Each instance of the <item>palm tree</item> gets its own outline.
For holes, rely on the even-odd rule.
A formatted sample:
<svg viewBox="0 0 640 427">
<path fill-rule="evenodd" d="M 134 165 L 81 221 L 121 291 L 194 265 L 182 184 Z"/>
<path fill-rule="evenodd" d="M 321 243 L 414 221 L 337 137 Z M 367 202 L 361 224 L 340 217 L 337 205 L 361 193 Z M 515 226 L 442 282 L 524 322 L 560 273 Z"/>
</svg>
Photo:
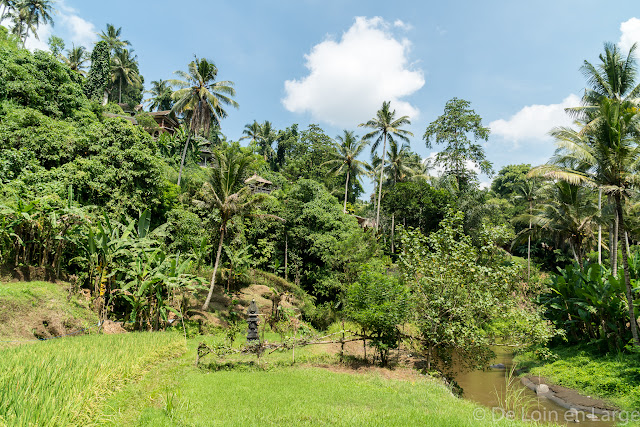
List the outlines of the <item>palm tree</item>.
<svg viewBox="0 0 640 427">
<path fill-rule="evenodd" d="M 118 102 L 122 103 L 122 88 L 123 82 L 127 85 L 138 85 L 142 83 L 139 75 L 137 63 L 137 56 L 133 54 L 133 50 L 122 49 L 114 55 L 111 61 L 111 68 L 112 76 L 111 78 L 114 83 L 118 81 Z"/>
<path fill-rule="evenodd" d="M 115 54 L 127 46 L 129 46 L 132 44 L 127 40 L 122 40 L 121 38 L 122 26 L 116 29 L 114 25 L 110 24 L 107 24 L 106 31 L 102 31 L 99 35 L 100 39 L 106 42 L 112 55 Z"/>
<path fill-rule="evenodd" d="M 366 127 L 374 130 L 364 136 L 362 140 L 369 141 L 376 138 L 372 145 L 372 153 L 376 151 L 380 143 L 383 142 L 381 166 L 378 188 L 377 208 L 376 219 L 376 231 L 378 231 L 380 215 L 380 207 L 382 191 L 382 184 L 384 169 L 387 139 L 394 141 L 396 137 L 407 142 L 409 141 L 408 136 L 414 136 L 411 132 L 400 128 L 411 123 L 408 116 L 403 116 L 395 120 L 395 110 L 390 111 L 390 101 L 384 101 L 381 109 L 377 111 L 376 117 L 365 123 L 360 124 L 359 127 Z"/>
<path fill-rule="evenodd" d="M 71 49 L 66 50 L 67 55 L 65 58 L 63 55 L 63 60 L 72 70 L 77 72 L 83 75 L 87 73 L 83 69 L 85 68 L 84 64 L 89 60 L 89 56 L 87 51 L 85 47 L 81 46 L 76 47 L 73 44 Z"/>
<path fill-rule="evenodd" d="M 254 144 L 260 138 L 261 132 L 261 126 L 255 119 L 254 122 L 250 124 L 247 124 L 244 126 L 243 135 L 239 140 L 247 139 L 251 139 L 250 143 Z"/>
<path fill-rule="evenodd" d="M 150 110 L 163 111 L 171 109 L 173 104 L 172 97 L 172 91 L 169 82 L 161 79 L 157 81 L 151 81 L 151 89 L 144 92 L 152 95 L 148 100 Z"/>
<path fill-rule="evenodd" d="M 24 47 L 29 29 L 35 32 L 36 28 L 29 20 L 28 15 L 28 11 L 24 8 L 19 8 L 15 6 L 11 9 L 7 13 L 8 18 L 12 21 L 13 25 L 11 29 L 12 34 L 18 37 Z"/>
<path fill-rule="evenodd" d="M 383 171 L 387 175 L 386 185 L 393 189 L 397 183 L 407 181 L 419 173 L 418 169 L 419 159 L 415 154 L 410 151 L 410 147 L 406 142 L 399 146 L 397 140 L 390 140 L 387 155 L 389 160 Z M 391 253 L 395 252 L 394 236 L 395 234 L 395 212 L 391 213 Z M 374 172 L 381 167 L 382 163 L 380 158 L 375 156 L 372 163 Z"/>
<path fill-rule="evenodd" d="M 227 112 L 223 109 L 223 105 L 230 105 L 238 109 L 238 104 L 230 97 L 235 95 L 232 81 L 216 81 L 218 70 L 212 61 L 196 58 L 188 66 L 188 72 L 178 71 L 174 73 L 184 80 L 172 79 L 169 83 L 180 88 L 174 92 L 172 98 L 175 102 L 171 112 L 178 113 L 184 113 L 189 119 L 189 124 L 190 133 L 183 152 L 177 183 L 180 187 L 181 178 L 187 147 L 192 134 L 202 131 L 205 135 L 208 134 L 211 122 L 219 127 L 221 119 L 227 116 Z"/>
<path fill-rule="evenodd" d="M 251 139 L 250 143 L 258 153 L 263 156 L 265 162 L 275 154 L 272 145 L 277 136 L 272 124 L 270 121 L 265 121 L 262 125 L 255 121 L 251 124 L 244 125 L 243 136 L 239 140 L 247 139 Z"/>
<path fill-rule="evenodd" d="M 212 159 L 214 167 L 210 169 L 210 175 L 208 181 L 202 186 L 203 200 L 196 203 L 206 208 L 216 207 L 220 213 L 219 243 L 208 295 L 201 309 L 206 310 L 210 303 L 214 288 L 216 275 L 219 263 L 228 222 L 235 216 L 248 213 L 254 206 L 262 200 L 262 195 L 259 194 L 252 196 L 249 187 L 244 185 L 244 180 L 248 175 L 254 160 L 253 155 L 247 150 L 243 150 L 237 143 L 214 151 Z"/>
<path fill-rule="evenodd" d="M 528 179 L 516 187 L 516 194 L 515 198 L 526 201 L 528 204 L 528 215 L 533 215 L 534 202 L 541 196 L 541 188 L 535 179 Z M 532 220 L 530 216 L 529 221 L 528 230 L 527 259 L 527 279 L 530 280 L 530 269 L 531 241 Z"/>
<path fill-rule="evenodd" d="M 338 135 L 333 143 L 335 151 L 329 154 L 334 158 L 323 163 L 323 165 L 331 165 L 331 171 L 337 175 L 346 169 L 346 174 L 343 211 L 346 215 L 347 210 L 346 208 L 348 196 L 348 189 L 351 175 L 357 180 L 359 175 L 365 172 L 366 163 L 356 159 L 362 152 L 368 143 L 367 141 L 358 138 L 353 131 L 344 130 L 342 135 Z"/>
<path fill-rule="evenodd" d="M 400 147 L 397 141 L 394 140 L 389 142 L 389 149 L 387 153 L 389 159 L 386 168 L 387 176 L 389 177 L 392 186 L 399 182 L 403 182 L 408 180 L 417 173 L 416 166 L 413 161 L 413 154 L 410 150 L 410 146 L 404 142 Z"/>
<path fill-rule="evenodd" d="M 15 0 L 0 0 L 0 6 L 2 6 L 2 13 L 0 13 L 0 22 L 9 14 L 13 11 L 15 4 Z"/>
<path fill-rule="evenodd" d="M 37 40 L 38 38 L 36 30 L 40 24 L 49 24 L 53 26 L 53 20 L 51 15 L 54 11 L 53 7 L 52 0 L 18 0 L 13 2 L 13 9 L 19 11 L 19 15 L 24 21 L 24 31 L 23 46 L 28 35 L 30 29 Z"/>
<path fill-rule="evenodd" d="M 568 128 L 557 128 L 551 133 L 557 140 L 559 148 L 551 164 L 535 169 L 532 174 L 544 175 L 576 184 L 582 184 L 601 189 L 614 200 L 617 222 L 620 235 L 625 236 L 623 205 L 629 195 L 629 191 L 640 179 L 636 173 L 640 152 L 637 141 L 640 136 L 640 117 L 638 113 L 638 95 L 640 91 L 640 85 L 634 85 L 637 71 L 633 54 L 636 48 L 635 43 L 625 57 L 621 54 L 616 45 L 606 43 L 604 54 L 600 55 L 601 64 L 594 66 L 586 61 L 582 68 L 584 74 L 590 87 L 582 98 L 582 106 L 568 110 L 578 118 L 578 124 L 582 126 L 579 131 Z M 633 293 L 630 282 L 627 241 L 623 238 L 623 251 L 622 255 L 624 274 L 632 335 L 636 346 L 640 346 L 633 303 Z M 612 248 L 612 257 L 617 258 L 617 237 Z"/>
<path fill-rule="evenodd" d="M 270 121 L 266 121 L 261 125 L 260 130 L 259 137 L 256 141 L 258 145 L 258 153 L 262 155 L 265 161 L 272 158 L 275 153 L 272 147 L 272 145 L 277 136 L 275 131 Z"/>
<path fill-rule="evenodd" d="M 530 224 L 537 226 L 543 234 L 557 237 L 557 241 L 564 241 L 568 243 L 573 254 L 581 269 L 583 269 L 583 259 L 594 238 L 594 232 L 599 221 L 599 211 L 593 202 L 591 190 L 583 186 L 575 185 L 565 181 L 559 181 L 549 187 L 548 202 L 542 204 L 530 214 L 522 217 L 529 220 Z"/>
</svg>

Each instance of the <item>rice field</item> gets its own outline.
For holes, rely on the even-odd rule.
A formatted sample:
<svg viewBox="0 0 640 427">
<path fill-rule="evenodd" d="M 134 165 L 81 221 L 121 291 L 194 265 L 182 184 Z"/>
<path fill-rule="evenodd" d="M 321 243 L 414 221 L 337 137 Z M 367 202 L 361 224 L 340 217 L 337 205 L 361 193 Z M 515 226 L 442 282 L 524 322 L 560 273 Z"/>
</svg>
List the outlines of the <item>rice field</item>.
<svg viewBox="0 0 640 427">
<path fill-rule="evenodd" d="M 132 380 L 138 379 L 157 362 L 180 355 L 185 351 L 185 340 L 179 333 L 129 333 L 120 335 L 93 335 L 56 339 L 7 349 L 0 351 L 0 425 L 23 426 L 51 426 L 84 425 L 89 423 L 100 406 L 109 396 Z"/>
</svg>

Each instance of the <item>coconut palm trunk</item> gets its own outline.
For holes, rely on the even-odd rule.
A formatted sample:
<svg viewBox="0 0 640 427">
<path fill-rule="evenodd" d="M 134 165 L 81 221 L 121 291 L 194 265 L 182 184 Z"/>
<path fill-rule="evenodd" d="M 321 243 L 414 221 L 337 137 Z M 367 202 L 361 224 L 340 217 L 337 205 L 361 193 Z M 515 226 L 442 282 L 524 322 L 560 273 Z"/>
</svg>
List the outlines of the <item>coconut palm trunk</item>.
<svg viewBox="0 0 640 427">
<path fill-rule="evenodd" d="M 624 247 L 622 251 L 622 258 L 624 274 L 626 295 L 627 299 L 631 330 L 634 343 L 634 346 L 640 346 L 640 342 L 637 329 L 637 323 L 635 315 L 634 306 L 630 277 L 628 259 L 628 248 L 626 238 L 623 242 Z M 625 234 L 625 229 L 623 217 L 623 212 L 622 208 L 621 195 L 617 194 L 615 198 L 618 222 L 618 228 Z"/>
<path fill-rule="evenodd" d="M 348 188 L 350 176 L 350 171 L 348 167 L 347 169 L 347 175 L 345 185 L 345 193 L 344 200 L 343 213 L 346 214 L 347 212 L 347 207 L 346 209 L 348 193 Z"/>
<path fill-rule="evenodd" d="M 613 225 L 613 230 L 612 253 L 612 273 L 617 276 L 618 272 L 618 255 L 619 233 L 620 224 L 619 217 L 619 213 L 616 207 Z"/>
<path fill-rule="evenodd" d="M 191 130 L 188 135 L 188 137 L 184 147 L 181 159 L 178 178 L 177 182 L 177 186 L 180 187 L 183 168 L 185 161 L 188 145 L 189 145 L 192 133 L 191 134 Z"/>
<path fill-rule="evenodd" d="M 602 226 L 600 223 L 598 226 L 598 264 L 601 265 L 602 263 Z M 598 210 L 600 215 L 601 215 L 601 211 L 602 207 L 601 208 L 602 196 L 602 188 L 599 189 L 598 206 Z"/>
<path fill-rule="evenodd" d="M 530 217 L 529 226 L 528 247 L 527 268 L 527 279 L 529 283 L 530 277 L 530 273 L 531 269 L 530 269 L 531 247 L 531 237 L 532 221 Z M 532 212 L 532 202 L 530 199 L 529 204 L 529 213 L 531 216 Z"/>
<path fill-rule="evenodd" d="M 395 215 L 393 212 L 392 216 L 391 233 L 391 253 L 395 253 L 394 237 L 395 225 Z"/>
<path fill-rule="evenodd" d="M 213 293 L 215 284 L 215 280 L 220 260 L 225 232 L 224 225 L 220 230 L 220 239 L 215 261 L 214 268 L 210 284 L 210 288 L 206 299 L 203 305 L 202 310 L 207 310 L 211 300 Z"/>
<path fill-rule="evenodd" d="M 382 184 L 384 171 L 384 167 L 386 150 L 386 141 L 387 137 L 386 132 L 383 137 L 383 147 L 381 164 L 379 181 L 378 192 L 377 204 L 376 223 L 376 231 L 378 231 L 379 227 L 380 210 L 381 198 Z"/>
</svg>

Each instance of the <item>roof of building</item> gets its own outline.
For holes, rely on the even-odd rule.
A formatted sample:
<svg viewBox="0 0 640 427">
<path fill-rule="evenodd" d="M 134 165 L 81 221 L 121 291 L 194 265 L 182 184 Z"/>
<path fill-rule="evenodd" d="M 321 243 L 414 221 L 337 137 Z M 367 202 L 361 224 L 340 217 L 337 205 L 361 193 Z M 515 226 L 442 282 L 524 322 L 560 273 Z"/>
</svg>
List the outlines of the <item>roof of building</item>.
<svg viewBox="0 0 640 427">
<path fill-rule="evenodd" d="M 138 123 L 134 116 L 116 114 L 110 113 L 105 113 L 107 112 L 103 113 L 103 116 L 111 118 L 121 118 L 129 121 L 136 126 Z"/>
<path fill-rule="evenodd" d="M 171 110 L 165 110 L 161 111 L 157 111 L 148 113 L 155 119 L 159 125 L 163 119 L 164 120 L 174 127 L 178 127 L 179 124 L 174 114 Z"/>
<path fill-rule="evenodd" d="M 253 173 L 255 174 L 248 178 L 244 181 L 246 185 L 247 184 L 254 183 L 260 185 L 272 185 L 272 182 L 269 181 L 261 177 L 255 173 Z"/>
</svg>

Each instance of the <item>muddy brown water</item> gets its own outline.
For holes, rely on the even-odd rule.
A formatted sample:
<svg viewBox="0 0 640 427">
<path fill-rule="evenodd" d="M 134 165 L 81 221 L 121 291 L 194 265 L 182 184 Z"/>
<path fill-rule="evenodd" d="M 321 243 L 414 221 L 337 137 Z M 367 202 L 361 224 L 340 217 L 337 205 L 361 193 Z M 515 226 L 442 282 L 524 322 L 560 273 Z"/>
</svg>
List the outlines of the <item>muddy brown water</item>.
<svg viewBox="0 0 640 427">
<path fill-rule="evenodd" d="M 503 397 L 505 393 L 506 383 L 506 376 L 513 366 L 513 356 L 510 349 L 503 347 L 494 348 L 497 357 L 490 364 L 504 364 L 506 369 L 497 369 L 491 368 L 485 371 L 479 370 L 461 373 L 455 376 L 455 380 L 463 389 L 463 397 L 467 399 L 478 403 L 491 409 L 491 417 L 495 420 L 508 417 L 514 419 L 529 421 L 535 421 L 545 424 L 574 425 L 576 416 L 567 409 L 558 405 L 544 397 L 538 397 L 535 392 L 526 387 L 516 378 L 512 383 L 512 391 L 521 391 L 528 402 L 528 410 L 523 410 L 521 406 L 513 412 L 509 412 L 504 409 Z M 615 426 L 614 422 L 601 420 L 595 421 L 588 419 L 584 413 L 578 413 L 577 417 L 582 425 L 597 427 Z M 492 420 L 477 420 L 487 422 Z"/>
</svg>

